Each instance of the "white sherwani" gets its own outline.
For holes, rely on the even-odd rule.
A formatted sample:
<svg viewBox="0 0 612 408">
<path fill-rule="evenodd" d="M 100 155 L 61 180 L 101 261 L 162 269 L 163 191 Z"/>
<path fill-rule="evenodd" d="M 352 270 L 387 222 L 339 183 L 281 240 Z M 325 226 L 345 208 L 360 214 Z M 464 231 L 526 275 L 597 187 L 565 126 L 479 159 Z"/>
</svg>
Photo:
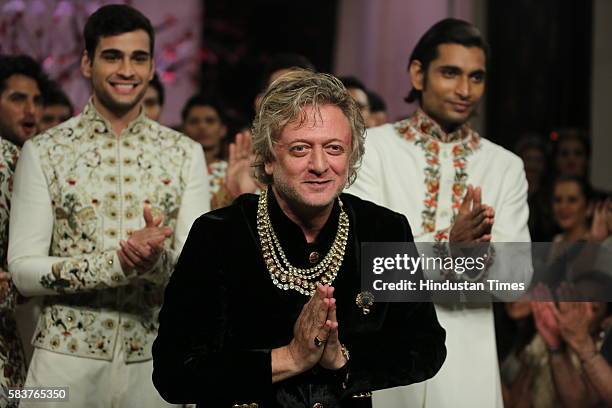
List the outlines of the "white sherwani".
<svg viewBox="0 0 612 408">
<path fill-rule="evenodd" d="M 43 305 L 33 340 L 35 350 L 26 380 L 26 386 L 70 386 L 70 404 L 58 403 L 60 407 L 135 406 L 167 406 L 156 393 L 151 382 L 152 361 L 151 346 L 157 334 L 157 314 L 163 300 L 163 291 L 194 220 L 209 209 L 209 189 L 205 174 L 205 162 L 200 145 L 186 137 L 147 118 L 143 112 L 117 136 L 108 122 L 90 102 L 79 115 L 25 142 L 16 170 L 9 233 L 8 263 L 16 286 L 24 296 L 43 296 Z M 172 228 L 175 234 L 166 241 L 158 263 L 149 271 L 140 274 L 122 269 L 117 254 L 120 240 L 127 240 L 132 233 L 144 227 L 143 210 L 148 205 L 155 216 L 163 216 L 164 224 Z M 22 400 L 21 407 L 29 406 Z"/>
<path fill-rule="evenodd" d="M 467 124 L 448 136 L 425 114 L 419 109 L 412 117 L 404 121 L 367 130 L 366 153 L 356 181 L 349 192 L 401 213 L 408 218 L 417 242 L 448 242 L 448 232 L 464 195 L 468 184 L 482 187 L 482 202 L 495 208 L 495 218 L 492 233 L 492 242 L 526 242 L 530 240 L 528 229 L 527 185 L 522 162 L 518 157 L 503 148 L 480 137 Z M 496 350 L 492 306 L 449 308 L 437 304 L 438 319 L 447 332 L 447 358 L 440 372 L 427 382 L 374 393 L 374 407 L 392 408 L 397 407 L 503 407 Z M 507 281 L 529 282 L 531 274 L 530 253 L 513 258 L 513 262 L 504 262 L 502 250 L 502 259 L 496 258 L 489 268 L 489 276 L 503 277 Z"/>
</svg>

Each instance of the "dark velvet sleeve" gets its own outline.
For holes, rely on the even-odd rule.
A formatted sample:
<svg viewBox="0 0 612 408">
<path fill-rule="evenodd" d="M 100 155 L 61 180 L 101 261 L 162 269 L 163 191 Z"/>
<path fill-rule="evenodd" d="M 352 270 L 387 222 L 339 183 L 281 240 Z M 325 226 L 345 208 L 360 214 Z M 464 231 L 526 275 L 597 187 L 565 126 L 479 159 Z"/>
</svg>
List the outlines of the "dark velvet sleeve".
<svg viewBox="0 0 612 408">
<path fill-rule="evenodd" d="M 423 381 L 432 377 L 437 373 L 446 358 L 445 331 L 439 324 L 433 302 L 419 303 L 388 303 L 385 317 L 380 331 L 365 334 L 358 339 L 346 345 L 350 352 L 348 380 L 343 394 L 343 398 L 353 394 L 406 385 Z M 401 228 L 401 236 L 395 239 L 399 242 L 413 242 L 413 237 L 406 217 L 398 215 L 401 221 L 397 220 Z M 416 247 L 412 244 L 413 256 L 419 256 Z"/>
<path fill-rule="evenodd" d="M 219 221 L 205 215 L 195 222 L 180 256 L 175 270 L 166 289 L 164 302 L 159 319 L 160 326 L 158 336 L 153 345 L 153 357 L 154 361 L 153 382 L 162 397 L 171 404 L 200 403 L 206 406 L 218 406 L 239 403 L 262 403 L 271 390 L 271 359 L 270 350 L 254 350 L 232 349 L 226 345 L 228 327 L 227 314 L 229 295 L 227 282 L 219 260 L 224 255 L 215 243 L 215 231 L 220 232 L 221 226 L 215 224 Z"/>
</svg>

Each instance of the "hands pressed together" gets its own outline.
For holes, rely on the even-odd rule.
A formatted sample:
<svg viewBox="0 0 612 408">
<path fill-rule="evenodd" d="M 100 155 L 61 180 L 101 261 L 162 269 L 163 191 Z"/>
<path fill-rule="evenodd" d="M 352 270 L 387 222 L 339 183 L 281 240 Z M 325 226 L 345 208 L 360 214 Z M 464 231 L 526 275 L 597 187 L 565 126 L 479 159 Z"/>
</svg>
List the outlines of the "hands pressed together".
<svg viewBox="0 0 612 408">
<path fill-rule="evenodd" d="M 450 232 L 449 241 L 454 242 L 491 242 L 491 232 L 494 221 L 495 211 L 491 206 L 482 203 L 482 192 L 480 187 L 475 188 L 471 185 L 468 185 L 466 194 L 462 202 Z"/>
<path fill-rule="evenodd" d="M 317 289 L 312 297 L 304 306 L 294 325 L 294 337 L 287 346 L 272 350 L 272 368 L 273 382 L 280 381 L 308 370 L 317 365 L 329 370 L 337 370 L 343 367 L 347 362 L 339 336 L 338 323 L 336 313 L 336 301 L 333 296 L 334 290 L 333 286 L 317 284 Z"/>
<path fill-rule="evenodd" d="M 173 234 L 172 228 L 162 225 L 163 217 L 154 218 L 151 211 L 150 207 L 145 206 L 143 212 L 145 223 L 145 227 L 134 232 L 127 241 L 120 240 L 120 248 L 117 252 L 122 268 L 125 272 L 134 270 L 139 274 L 143 274 L 148 272 L 155 266 L 164 248 L 164 240 Z"/>
<path fill-rule="evenodd" d="M 539 299 L 552 299 L 548 301 L 530 302 L 537 330 L 550 350 L 558 350 L 566 343 L 581 357 L 588 357 L 596 352 L 595 344 L 591 336 L 595 316 L 593 303 L 582 301 L 561 301 L 556 305 L 548 288 L 540 284 L 534 290 L 534 296 Z M 559 288 L 557 292 L 560 298 L 567 299 L 573 299 L 577 297 L 575 290 L 565 284 Z"/>
<path fill-rule="evenodd" d="M 287 347 L 295 363 L 304 370 L 311 368 L 317 364 L 327 369 L 335 370 L 340 368 L 346 364 L 346 360 L 342 352 L 342 346 L 339 340 L 338 329 L 338 323 L 336 315 L 336 301 L 333 295 L 334 287 L 327 285 L 318 284 L 315 293 L 309 302 L 305 304 L 294 326 L 294 337 Z"/>
</svg>

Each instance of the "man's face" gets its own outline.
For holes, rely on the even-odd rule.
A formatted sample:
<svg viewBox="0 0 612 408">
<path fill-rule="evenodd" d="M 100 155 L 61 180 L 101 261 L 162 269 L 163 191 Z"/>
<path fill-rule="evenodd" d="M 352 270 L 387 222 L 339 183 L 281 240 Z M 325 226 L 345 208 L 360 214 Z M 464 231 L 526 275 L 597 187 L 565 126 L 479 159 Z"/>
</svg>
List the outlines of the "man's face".
<svg viewBox="0 0 612 408">
<path fill-rule="evenodd" d="M 71 118 L 71 111 L 69 106 L 58 104 L 56 105 L 50 105 L 43 108 L 42 118 L 40 122 L 39 129 L 41 133 L 45 131 L 50 128 L 54 127 L 67 120 Z"/>
<path fill-rule="evenodd" d="M 111 113 L 117 115 L 123 115 L 139 108 L 140 103 L 154 74 L 154 66 L 149 48 L 150 42 L 148 34 L 142 29 L 113 36 L 101 37 L 95 51 L 93 60 L 86 54 L 82 57 L 81 68 L 84 76 L 91 79 L 94 95 L 94 100 Z"/>
<path fill-rule="evenodd" d="M 18 145 L 22 145 L 27 140 L 37 133 L 37 127 L 40 121 L 42 113 L 42 99 L 40 90 L 36 81 L 32 78 L 20 74 L 16 74 L 9 77 L 6 81 L 6 86 L 4 90 L 0 95 L 0 135 Z"/>
<path fill-rule="evenodd" d="M 152 86 L 148 86 L 143 99 L 143 104 L 145 111 L 146 116 L 155 121 L 159 121 L 160 115 L 161 117 L 162 108 L 157 90 Z"/>
<path fill-rule="evenodd" d="M 347 91 L 353 98 L 359 107 L 360 111 L 365 123 L 369 123 L 370 117 L 371 112 L 370 111 L 369 101 L 366 93 L 362 89 L 356 88 L 348 88 Z"/>
<path fill-rule="evenodd" d="M 213 107 L 205 105 L 196 105 L 190 109 L 183 126 L 183 132 L 192 139 L 202 145 L 204 149 L 213 149 L 219 146 L 222 140 L 225 136 L 227 132 L 227 128 L 222 122 L 218 112 Z"/>
<path fill-rule="evenodd" d="M 476 47 L 467 47 L 457 44 L 440 44 L 438 48 L 438 57 L 431 61 L 425 73 L 420 62 L 415 60 L 411 63 L 410 70 L 411 79 L 415 89 L 422 91 L 421 102 L 421 108 L 433 119 L 446 130 L 451 130 L 467 122 L 474 112 L 484 92 L 485 86 L 486 58 L 483 49 Z"/>
<path fill-rule="evenodd" d="M 323 209 L 332 205 L 335 198 L 343 189 L 347 183 L 352 142 L 351 128 L 348 120 L 340 108 L 330 105 L 320 106 L 320 115 L 310 105 L 302 110 L 307 119 L 300 125 L 294 122 L 287 124 L 274 145 L 275 160 L 265 164 L 265 172 L 273 177 L 273 187 L 280 199 L 293 208 L 312 209 Z"/>
</svg>

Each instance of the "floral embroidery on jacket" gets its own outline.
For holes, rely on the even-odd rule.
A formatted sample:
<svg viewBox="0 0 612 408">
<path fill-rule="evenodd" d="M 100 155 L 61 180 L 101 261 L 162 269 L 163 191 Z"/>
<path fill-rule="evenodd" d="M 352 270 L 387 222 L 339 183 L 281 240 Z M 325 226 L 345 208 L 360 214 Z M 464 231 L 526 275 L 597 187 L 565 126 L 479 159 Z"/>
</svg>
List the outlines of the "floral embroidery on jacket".
<svg viewBox="0 0 612 408">
<path fill-rule="evenodd" d="M 183 195 L 189 178 L 195 143 L 183 135 L 146 118 L 143 113 L 126 128 L 118 138 L 90 102 L 80 115 L 32 139 L 48 186 L 54 217 L 50 255 L 65 258 L 52 265 L 51 271 L 39 279 L 42 287 L 56 291 L 59 295 L 46 297 L 33 342 L 35 346 L 66 354 L 101 359 L 111 359 L 118 342 L 130 343 L 125 349 L 127 362 L 151 359 L 150 349 L 157 332 L 157 311 L 162 303 L 164 287 L 172 271 L 175 260 L 170 251 L 172 238 L 167 239 L 160 259 L 153 270 L 141 275 L 123 273 L 116 256 L 119 243 L 144 226 L 143 209 L 145 205 L 150 207 L 155 217 L 162 215 L 165 225 L 175 229 Z"/>
<path fill-rule="evenodd" d="M 14 316 L 14 311 L 18 296 L 17 290 L 10 280 L 4 296 L 0 296 L 0 406 L 10 406 L 5 397 L 8 393 L 8 387 L 23 387 L 26 373 L 25 359 Z M 19 155 L 19 149 L 12 143 L 4 139 L 0 139 L 0 269 L 7 271 L 8 228 L 13 176 Z"/>
<path fill-rule="evenodd" d="M 455 170 L 454 181 L 452 188 L 452 206 L 453 214 L 451 224 L 455 218 L 466 188 L 467 174 L 465 170 L 467 159 L 480 145 L 480 136 L 466 123 L 453 132 L 447 134 L 430 118 L 420 108 L 409 118 L 396 123 L 394 126 L 399 136 L 419 146 L 424 152 L 426 165 L 424 169 L 425 197 L 423 202 L 424 208 L 421 214 L 423 231 L 427 233 L 436 232 L 436 215 L 439 197 L 440 175 L 441 177 L 439 156 L 440 148 L 440 143 L 455 143 L 452 149 L 453 161 L 453 166 Z M 435 235 L 435 241 L 448 240 L 448 229 L 438 231 Z"/>
</svg>

